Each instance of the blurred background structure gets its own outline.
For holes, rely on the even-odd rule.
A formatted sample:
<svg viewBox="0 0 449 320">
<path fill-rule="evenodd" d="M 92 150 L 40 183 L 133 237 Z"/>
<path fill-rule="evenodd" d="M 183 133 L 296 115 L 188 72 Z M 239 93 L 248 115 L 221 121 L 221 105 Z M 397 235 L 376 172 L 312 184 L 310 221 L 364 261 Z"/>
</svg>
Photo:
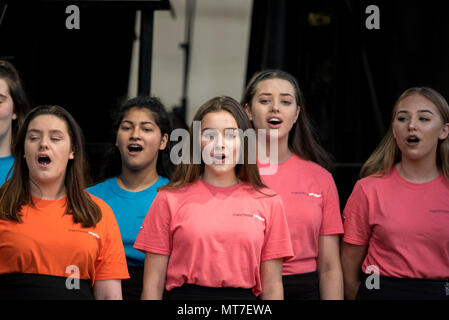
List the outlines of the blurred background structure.
<svg viewBox="0 0 449 320">
<path fill-rule="evenodd" d="M 93 175 L 101 162 L 105 145 L 111 142 L 110 110 L 126 97 L 149 93 L 160 97 L 180 126 L 189 123 L 197 108 L 211 97 L 225 94 L 240 100 L 245 84 L 255 71 L 268 68 L 284 69 L 297 77 L 305 94 L 306 106 L 324 146 L 334 156 L 336 163 L 333 171 L 343 206 L 352 189 L 361 166 L 380 141 L 389 125 L 392 105 L 401 92 L 410 86 L 427 85 L 439 90 L 447 99 L 449 92 L 449 21 L 446 17 L 449 10 L 449 3 L 444 1 L 386 0 L 208 0 L 74 1 L 54 0 L 27 2 L 25 6 L 16 1 L 0 2 L 0 57 L 10 59 L 19 69 L 33 104 L 59 104 L 67 108 L 79 122 L 85 133 Z M 80 8 L 80 30 L 67 30 L 65 7 L 75 2 Z M 380 10 L 380 30 L 368 30 L 364 23 L 369 15 L 364 12 L 369 5 L 377 5 Z"/>
</svg>

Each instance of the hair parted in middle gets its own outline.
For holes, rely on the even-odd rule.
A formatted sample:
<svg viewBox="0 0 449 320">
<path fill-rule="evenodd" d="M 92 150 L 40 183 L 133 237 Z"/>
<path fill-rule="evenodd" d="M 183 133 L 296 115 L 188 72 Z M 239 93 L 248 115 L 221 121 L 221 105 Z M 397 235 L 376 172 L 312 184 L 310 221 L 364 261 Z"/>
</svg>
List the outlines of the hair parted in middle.
<svg viewBox="0 0 449 320">
<path fill-rule="evenodd" d="M 241 104 L 244 109 L 247 104 L 251 108 L 252 101 L 256 93 L 258 84 L 264 80 L 275 79 L 287 80 L 293 86 L 295 93 L 295 99 L 297 104 L 301 109 L 296 123 L 290 131 L 288 137 L 288 146 L 291 152 L 304 159 L 312 161 L 327 169 L 331 169 L 332 165 L 331 157 L 328 153 L 318 142 L 318 138 L 308 117 L 306 110 L 304 96 L 295 77 L 286 71 L 275 69 L 269 69 L 255 73 L 248 83 L 241 99 Z"/>
<path fill-rule="evenodd" d="M 23 205 L 33 205 L 30 186 L 29 170 L 24 156 L 25 152 L 25 141 L 29 125 L 31 121 L 39 116 L 46 115 L 52 115 L 58 117 L 66 123 L 72 149 L 75 158 L 68 161 L 64 183 L 66 188 L 67 196 L 67 205 L 65 214 L 72 215 L 75 223 L 81 223 L 83 227 L 91 227 L 96 225 L 101 219 L 101 211 L 100 209 L 85 190 L 88 178 L 88 165 L 85 156 L 83 132 L 71 114 L 60 106 L 52 105 L 37 106 L 29 112 L 18 132 L 16 140 L 14 144 L 13 153 L 15 160 L 11 177 L 0 189 L 0 219 L 22 222 L 20 211 Z"/>
<path fill-rule="evenodd" d="M 231 114 L 235 120 L 240 132 L 253 129 L 247 115 L 236 100 L 228 96 L 219 96 L 211 99 L 206 102 L 199 108 L 192 121 L 200 121 L 209 113 L 225 111 Z M 175 171 L 169 184 L 159 189 L 175 189 L 180 188 L 199 179 L 204 171 L 205 165 L 203 160 L 199 163 L 195 164 L 193 160 L 194 156 L 194 144 L 199 144 L 199 141 L 195 141 L 194 127 L 193 122 L 189 131 L 190 159 L 189 163 L 182 163 L 177 166 Z M 262 182 L 259 173 L 258 168 L 256 163 L 253 164 L 248 161 L 249 155 L 248 155 L 250 147 L 248 137 L 240 137 L 244 143 L 241 145 L 243 159 L 240 159 L 234 168 L 237 178 L 252 185 L 257 190 L 267 187 Z"/>
</svg>

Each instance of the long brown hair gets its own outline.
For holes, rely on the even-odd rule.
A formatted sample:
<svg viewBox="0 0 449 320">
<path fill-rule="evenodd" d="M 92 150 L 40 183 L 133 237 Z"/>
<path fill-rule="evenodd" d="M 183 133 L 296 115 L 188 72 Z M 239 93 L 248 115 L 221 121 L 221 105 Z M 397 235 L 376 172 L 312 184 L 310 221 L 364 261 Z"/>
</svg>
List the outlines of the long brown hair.
<svg viewBox="0 0 449 320">
<path fill-rule="evenodd" d="M 4 80 L 8 84 L 9 93 L 12 99 L 13 103 L 13 111 L 16 115 L 16 120 L 12 120 L 12 131 L 11 148 L 13 145 L 18 132 L 19 127 L 23 124 L 24 119 L 26 115 L 29 110 L 29 105 L 27 97 L 23 88 L 22 82 L 18 72 L 14 66 L 9 62 L 5 60 L 0 60 L 0 79 Z"/>
<path fill-rule="evenodd" d="M 293 87 L 295 91 L 295 97 L 297 105 L 301 107 L 301 109 L 296 123 L 289 133 L 288 140 L 288 146 L 291 152 L 292 152 L 301 158 L 312 161 L 327 169 L 331 169 L 332 163 L 331 158 L 325 149 L 320 146 L 317 136 L 308 117 L 305 105 L 305 101 L 303 94 L 295 77 L 286 71 L 270 69 L 256 73 L 248 83 L 241 100 L 241 104 L 244 109 L 247 104 L 251 108 L 252 101 L 256 93 L 258 84 L 264 80 L 273 79 L 280 79 L 288 81 Z"/>
<path fill-rule="evenodd" d="M 389 130 L 375 150 L 362 167 L 360 173 L 360 178 L 375 174 L 382 176 L 389 172 L 392 167 L 401 160 L 401 152 L 397 145 L 396 141 L 393 135 L 392 125 L 394 120 L 397 108 L 400 102 L 411 95 L 418 94 L 428 99 L 435 105 L 439 112 L 442 119 L 443 123 L 449 123 L 449 107 L 447 102 L 443 96 L 434 89 L 427 87 L 412 87 L 401 94 L 397 100 L 392 111 L 392 113 Z M 437 151 L 437 165 L 443 172 L 446 178 L 449 179 L 449 137 L 445 137 L 447 138 L 438 142 Z"/>
<path fill-rule="evenodd" d="M 65 183 L 67 195 L 67 205 L 65 214 L 72 215 L 75 223 L 81 223 L 83 227 L 95 227 L 97 222 L 101 220 L 101 211 L 85 190 L 86 186 L 87 172 L 87 163 L 84 152 L 84 139 L 81 129 L 69 112 L 59 106 L 40 106 L 33 109 L 26 117 L 23 124 L 20 128 L 14 145 L 13 152 L 15 159 L 11 178 L 0 188 L 0 219 L 21 222 L 23 223 L 21 211 L 22 206 L 27 205 L 33 205 L 30 189 L 29 173 L 29 169 L 24 158 L 24 145 L 29 124 L 35 118 L 42 115 L 52 115 L 58 117 L 66 123 L 71 143 L 72 149 L 75 155 L 74 159 L 68 161 L 66 170 Z"/>
<path fill-rule="evenodd" d="M 246 114 L 237 101 L 229 96 L 220 96 L 211 99 L 203 104 L 198 110 L 194 116 L 193 121 L 201 121 L 208 113 L 224 111 L 228 112 L 233 116 L 237 123 L 238 128 L 244 133 L 247 129 L 251 130 L 251 124 Z M 199 179 L 204 170 L 205 164 L 201 158 L 201 163 L 194 164 L 194 143 L 200 143 L 194 140 L 194 127 L 192 122 L 189 132 L 190 148 L 190 160 L 188 164 L 184 163 L 179 164 L 176 169 L 169 184 L 159 189 L 175 189 L 180 188 Z M 249 147 L 248 138 L 244 136 L 243 141 L 243 159 L 234 168 L 237 177 L 242 181 L 248 182 L 257 190 L 267 187 L 262 182 L 259 173 L 258 168 L 256 163 L 249 163 L 248 158 Z"/>
</svg>

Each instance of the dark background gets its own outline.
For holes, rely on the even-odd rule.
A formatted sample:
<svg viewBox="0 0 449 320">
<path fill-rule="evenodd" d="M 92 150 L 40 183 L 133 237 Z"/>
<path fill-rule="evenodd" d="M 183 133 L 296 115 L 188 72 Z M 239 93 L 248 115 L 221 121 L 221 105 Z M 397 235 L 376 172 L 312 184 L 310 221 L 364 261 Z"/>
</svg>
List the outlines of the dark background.
<svg viewBox="0 0 449 320">
<path fill-rule="evenodd" d="M 267 68 L 279 68 L 288 71 L 297 77 L 305 94 L 307 110 L 314 123 L 323 145 L 334 157 L 336 163 L 333 172 L 343 206 L 351 191 L 361 166 L 377 145 L 388 128 L 393 104 L 400 93 L 411 86 L 424 85 L 431 86 L 447 97 L 449 88 L 449 29 L 449 2 L 433 0 L 421 1 L 392 0 L 386 1 L 343 0 L 254 0 L 246 81 L 257 71 Z M 105 146 L 111 139 L 109 113 L 127 93 L 131 52 L 134 30 L 135 9 L 132 5 L 113 8 L 106 2 L 95 6 L 81 5 L 81 30 L 66 30 L 65 25 L 65 7 L 69 2 L 63 6 L 38 2 L 22 4 L 10 2 L 0 29 L 0 57 L 8 57 L 18 68 L 33 106 L 40 104 L 60 104 L 71 112 L 84 130 L 93 176 L 98 172 Z M 374 4 L 380 8 L 380 30 L 367 30 L 365 7 Z M 330 23 L 316 26 L 308 21 L 310 12 L 330 18 Z"/>
</svg>

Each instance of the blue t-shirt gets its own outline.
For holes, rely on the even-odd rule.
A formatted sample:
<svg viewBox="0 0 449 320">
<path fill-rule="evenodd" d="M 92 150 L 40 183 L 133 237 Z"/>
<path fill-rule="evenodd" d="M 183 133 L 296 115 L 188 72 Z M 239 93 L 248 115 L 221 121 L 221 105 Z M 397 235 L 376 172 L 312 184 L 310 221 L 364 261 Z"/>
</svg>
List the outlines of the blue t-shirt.
<svg viewBox="0 0 449 320">
<path fill-rule="evenodd" d="M 113 211 L 120 229 L 122 240 L 124 245 L 127 262 L 129 266 L 143 267 L 145 258 L 145 254 L 133 248 L 133 245 L 145 217 L 157 193 L 157 188 L 166 184 L 170 181 L 167 178 L 161 177 L 151 186 L 144 190 L 137 192 L 133 192 L 122 189 L 117 182 L 117 178 L 114 177 L 87 189 L 87 191 L 103 200 L 111 207 Z"/>
<path fill-rule="evenodd" d="M 6 180 L 7 175 L 9 171 L 13 165 L 14 161 L 14 157 L 11 155 L 4 157 L 0 157 L 0 186 L 4 184 Z M 8 178 L 11 176 L 10 174 Z"/>
</svg>

